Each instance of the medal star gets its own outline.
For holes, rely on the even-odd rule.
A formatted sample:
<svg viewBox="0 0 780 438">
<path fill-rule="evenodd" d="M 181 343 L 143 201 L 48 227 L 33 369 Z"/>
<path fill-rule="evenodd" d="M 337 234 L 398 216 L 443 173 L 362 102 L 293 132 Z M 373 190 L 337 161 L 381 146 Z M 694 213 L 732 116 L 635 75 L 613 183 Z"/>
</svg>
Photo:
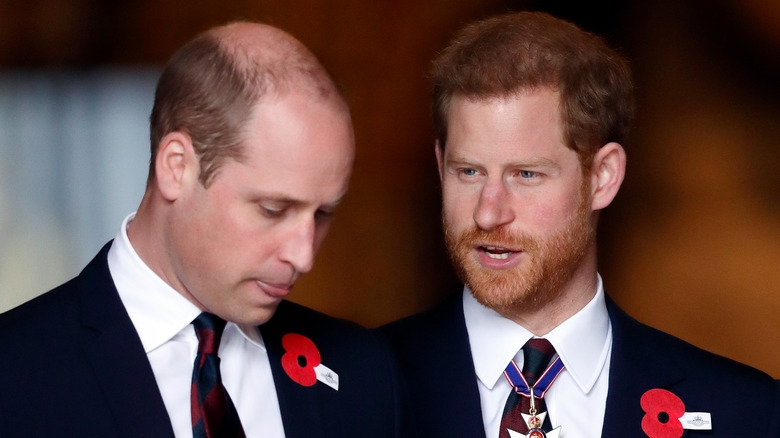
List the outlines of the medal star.
<svg viewBox="0 0 780 438">
<path fill-rule="evenodd" d="M 547 433 L 546 431 L 546 437 L 549 438 L 559 438 L 560 434 L 561 428 L 560 426 Z M 512 429 L 507 429 L 508 432 L 510 436 L 510 438 L 527 438 L 527 436 L 528 435 L 517 432 L 510 430 Z"/>
<path fill-rule="evenodd" d="M 545 433 L 546 438 L 560 438 L 561 426 L 558 427 L 550 431 Z M 514 431 L 510 429 L 506 429 L 511 438 L 527 438 L 528 435 Z M 543 413 L 538 416 L 541 418 L 547 413 Z M 526 413 L 522 415 L 526 418 Z"/>
</svg>

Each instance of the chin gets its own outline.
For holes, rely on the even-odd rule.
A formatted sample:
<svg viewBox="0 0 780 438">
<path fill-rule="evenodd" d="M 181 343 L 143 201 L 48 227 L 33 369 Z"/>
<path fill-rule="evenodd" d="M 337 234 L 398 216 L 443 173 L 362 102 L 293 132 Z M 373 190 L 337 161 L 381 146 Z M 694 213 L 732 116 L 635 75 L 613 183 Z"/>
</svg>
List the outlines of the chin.
<svg viewBox="0 0 780 438">
<path fill-rule="evenodd" d="M 265 306 L 261 308 L 256 309 L 252 312 L 248 316 L 246 324 L 256 325 L 254 326 L 262 325 L 268 322 L 274 315 L 279 304 L 279 301 L 271 305 Z"/>
<path fill-rule="evenodd" d="M 533 291 L 529 291 L 526 287 L 515 284 L 511 285 L 505 284 L 496 284 L 496 282 L 492 282 L 488 284 L 481 284 L 474 282 L 468 283 L 473 295 L 477 301 L 487 307 L 497 310 L 516 307 L 530 301 L 538 301 L 532 296 L 536 295 Z"/>
<path fill-rule="evenodd" d="M 274 314 L 278 305 L 278 301 L 277 303 L 258 305 L 257 303 L 247 304 L 240 304 L 238 308 L 232 309 L 227 309 L 219 316 L 226 320 L 234 323 L 238 325 L 251 325 L 255 326 L 264 324 L 270 320 Z"/>
</svg>

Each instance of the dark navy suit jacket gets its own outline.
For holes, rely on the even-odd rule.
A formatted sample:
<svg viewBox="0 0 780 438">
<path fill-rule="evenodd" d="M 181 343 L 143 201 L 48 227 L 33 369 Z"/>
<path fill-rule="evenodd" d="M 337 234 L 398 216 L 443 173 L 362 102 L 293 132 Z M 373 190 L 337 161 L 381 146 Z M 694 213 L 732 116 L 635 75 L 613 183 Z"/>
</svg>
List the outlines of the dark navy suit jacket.
<svg viewBox="0 0 780 438">
<path fill-rule="evenodd" d="M 779 438 L 778 413 L 780 409 L 780 388 L 775 380 L 757 370 L 702 350 L 669 335 L 639 323 L 625 313 L 607 297 L 607 307 L 612 326 L 613 340 L 610 366 L 609 385 L 602 437 L 646 437 L 640 425 L 645 413 L 640 405 L 641 396 L 650 389 L 661 388 L 673 392 L 684 402 L 686 412 L 710 412 L 712 420 L 712 431 L 685 431 L 683 437 L 766 437 Z M 380 328 L 394 346 L 410 393 L 411 409 L 420 436 L 485 438 L 477 380 L 464 319 L 461 294 L 455 294 L 433 310 L 401 320 Z"/>
<path fill-rule="evenodd" d="M 27 303 L 0 316 L 0 437 L 123 437 L 134 438 L 173 437 L 173 431 L 153 374 L 140 340 L 119 297 L 109 273 L 106 258 L 109 243 L 75 279 Z M 397 437 L 409 435 L 401 431 L 398 373 L 389 348 L 379 336 L 354 324 L 333 318 L 289 302 L 282 302 L 273 318 L 260 328 L 269 356 L 286 436 L 290 438 L 331 437 Z M 280 340 L 286 333 L 298 333 L 311 339 L 320 351 L 323 363 L 339 375 L 339 391 L 320 382 L 308 387 L 294 382 L 283 369 L 280 359 L 285 352 Z"/>
</svg>

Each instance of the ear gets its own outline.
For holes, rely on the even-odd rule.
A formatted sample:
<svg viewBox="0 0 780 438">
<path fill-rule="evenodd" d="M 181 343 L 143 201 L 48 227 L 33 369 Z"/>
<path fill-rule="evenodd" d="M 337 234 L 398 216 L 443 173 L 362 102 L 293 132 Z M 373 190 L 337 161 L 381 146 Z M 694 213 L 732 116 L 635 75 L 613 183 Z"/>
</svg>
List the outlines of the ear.
<svg viewBox="0 0 780 438">
<path fill-rule="evenodd" d="M 623 181 L 626 167 L 626 155 L 624 150 L 620 144 L 612 142 L 601 147 L 594 157 L 591 173 L 591 196 L 592 200 L 591 209 L 595 211 L 600 210 L 608 206 L 616 196 Z"/>
<path fill-rule="evenodd" d="M 444 170 L 443 159 L 444 159 L 443 155 L 444 151 L 442 149 L 438 140 L 436 140 L 435 145 L 435 153 L 440 181 L 443 181 Z"/>
<path fill-rule="evenodd" d="M 163 137 L 160 143 L 155 162 L 155 171 L 157 188 L 163 197 L 169 201 L 174 201 L 179 197 L 187 181 L 193 178 L 197 179 L 199 170 L 197 158 L 189 135 L 181 132 L 172 132 Z"/>
</svg>

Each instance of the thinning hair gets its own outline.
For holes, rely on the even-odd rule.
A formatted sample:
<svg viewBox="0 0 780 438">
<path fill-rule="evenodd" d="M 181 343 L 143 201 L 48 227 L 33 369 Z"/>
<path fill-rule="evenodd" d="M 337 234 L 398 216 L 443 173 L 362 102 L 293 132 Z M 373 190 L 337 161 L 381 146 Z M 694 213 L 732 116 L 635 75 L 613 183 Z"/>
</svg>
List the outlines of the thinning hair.
<svg viewBox="0 0 780 438">
<path fill-rule="evenodd" d="M 449 106 L 454 94 L 477 99 L 513 96 L 524 90 L 551 87 L 559 92 L 564 139 L 566 145 L 577 153 L 585 169 L 590 168 L 594 154 L 603 145 L 610 142 L 623 143 L 633 116 L 634 105 L 631 73 L 627 61 L 596 35 L 586 32 L 570 23 L 541 12 L 518 12 L 490 18 L 470 24 L 459 31 L 450 43 L 433 62 L 432 114 L 436 138 L 440 147 L 446 148 Z"/>
<path fill-rule="evenodd" d="M 176 52 L 168 62 L 158 82 L 150 122 L 151 160 L 147 185 L 154 181 L 156 157 L 161 140 L 170 132 L 183 132 L 190 136 L 200 164 L 199 181 L 207 188 L 226 159 L 241 161 L 245 159 L 243 128 L 253 115 L 253 110 L 263 97 L 271 94 L 277 98 L 292 90 L 308 92 L 315 99 L 330 100 L 343 110 L 348 111 L 342 94 L 322 65 L 304 45 L 288 34 L 270 26 L 253 23 L 234 23 L 203 32 Z"/>
</svg>

